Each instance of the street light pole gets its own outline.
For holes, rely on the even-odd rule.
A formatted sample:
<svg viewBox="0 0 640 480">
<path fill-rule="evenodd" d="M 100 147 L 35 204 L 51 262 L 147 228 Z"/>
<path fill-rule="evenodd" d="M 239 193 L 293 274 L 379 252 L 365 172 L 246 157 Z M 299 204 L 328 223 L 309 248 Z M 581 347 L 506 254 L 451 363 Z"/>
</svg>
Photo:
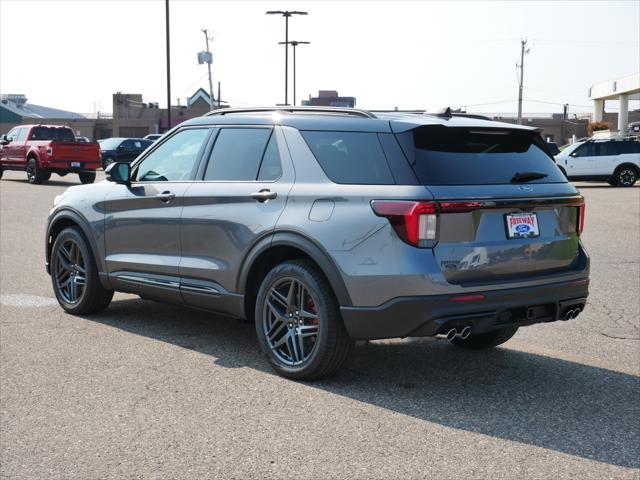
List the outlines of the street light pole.
<svg viewBox="0 0 640 480">
<path fill-rule="evenodd" d="M 296 106 L 296 47 L 301 44 L 310 44 L 310 42 L 304 41 L 291 41 L 287 42 L 293 47 L 293 105 Z M 286 42 L 279 42 L 279 44 L 288 44 Z"/>
<path fill-rule="evenodd" d="M 169 0 L 165 0 L 165 11 L 166 33 L 166 56 L 167 78 L 167 108 L 168 120 L 167 129 L 171 129 L 171 93 L 170 70 L 170 39 L 169 16 Z"/>
<path fill-rule="evenodd" d="M 267 11 L 266 14 L 269 15 L 282 15 L 285 19 L 285 80 L 285 105 L 288 105 L 288 47 L 289 43 L 288 38 L 288 19 L 293 15 L 308 15 L 308 12 L 300 11 Z"/>
</svg>

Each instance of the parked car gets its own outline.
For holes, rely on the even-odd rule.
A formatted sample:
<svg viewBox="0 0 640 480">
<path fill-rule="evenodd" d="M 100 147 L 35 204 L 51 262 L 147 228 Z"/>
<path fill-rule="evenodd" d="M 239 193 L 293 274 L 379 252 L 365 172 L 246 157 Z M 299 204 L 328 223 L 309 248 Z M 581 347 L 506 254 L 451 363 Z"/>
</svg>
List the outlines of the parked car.
<svg viewBox="0 0 640 480">
<path fill-rule="evenodd" d="M 102 164 L 103 168 L 114 162 L 131 162 L 147 148 L 154 142 L 154 141 L 136 138 L 126 138 L 114 137 L 106 139 L 99 140 Z"/>
<path fill-rule="evenodd" d="M 98 144 L 78 142 L 71 128 L 63 126 L 38 124 L 40 125 L 21 125 L 14 128 L 0 138 L 0 179 L 4 170 L 19 170 L 27 172 L 28 181 L 33 184 L 39 184 L 48 180 L 53 173 L 63 176 L 69 173 L 77 173 L 82 184 L 93 183 L 96 175 L 95 170 L 100 167 L 100 156 Z"/>
<path fill-rule="evenodd" d="M 284 110 L 262 109 L 227 110 L 181 123 L 132 163 L 113 163 L 105 171 L 108 181 L 89 187 L 73 187 L 57 198 L 46 228 L 46 264 L 57 300 L 65 311 L 80 315 L 97 313 L 108 306 L 115 291 L 130 292 L 149 299 L 176 303 L 255 321 L 258 342 L 276 372 L 300 380 L 332 375 L 343 363 L 356 339 L 432 336 L 447 338 L 456 346 L 473 349 L 493 347 L 509 340 L 521 326 L 576 318 L 587 302 L 590 264 L 580 239 L 584 224 L 584 199 L 555 166 L 538 133 L 529 127 L 453 115 L 390 115 L 352 109 L 297 107 Z"/>
<path fill-rule="evenodd" d="M 76 139 L 77 142 L 88 143 L 90 143 L 90 139 L 88 137 L 82 136 L 77 136 Z"/>
<path fill-rule="evenodd" d="M 574 143 L 555 156 L 556 163 L 569 180 L 577 181 L 581 180 L 606 181 L 613 186 L 629 187 L 635 184 L 640 174 L 640 142 L 633 140 L 589 140 Z"/>
<path fill-rule="evenodd" d="M 155 141 L 159 139 L 164 135 L 161 134 L 149 134 L 145 136 L 144 139 L 148 140 Z"/>
</svg>

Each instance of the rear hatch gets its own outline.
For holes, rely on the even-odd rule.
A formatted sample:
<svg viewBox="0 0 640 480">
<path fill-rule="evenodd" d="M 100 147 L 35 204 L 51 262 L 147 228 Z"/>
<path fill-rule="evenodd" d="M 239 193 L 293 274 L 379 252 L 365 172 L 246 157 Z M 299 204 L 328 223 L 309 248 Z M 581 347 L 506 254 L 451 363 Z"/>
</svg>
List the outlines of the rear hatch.
<svg viewBox="0 0 640 480">
<path fill-rule="evenodd" d="M 584 208 L 583 200 L 575 188 L 568 183 L 548 153 L 541 138 L 536 132 L 524 129 L 448 127 L 428 124 L 396 135 L 419 180 L 433 195 L 437 210 L 437 233 L 432 246 L 436 260 L 448 282 L 456 284 L 482 284 L 548 275 L 578 268 L 584 259 L 580 258 L 579 234 L 582 227 Z"/>
</svg>

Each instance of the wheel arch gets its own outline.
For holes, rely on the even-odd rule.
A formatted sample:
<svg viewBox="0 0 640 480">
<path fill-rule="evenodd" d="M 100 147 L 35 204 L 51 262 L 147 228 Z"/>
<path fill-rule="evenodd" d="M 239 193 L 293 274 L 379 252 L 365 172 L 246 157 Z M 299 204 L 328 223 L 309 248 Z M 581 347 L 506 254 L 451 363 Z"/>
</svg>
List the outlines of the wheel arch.
<svg viewBox="0 0 640 480">
<path fill-rule="evenodd" d="M 102 258 L 95 254 L 100 251 L 94 237 L 91 232 L 91 229 L 87 221 L 78 213 L 72 210 L 64 209 L 56 213 L 50 220 L 47 227 L 45 240 L 46 258 L 46 269 L 50 275 L 50 269 L 51 251 L 56 238 L 60 232 L 69 227 L 78 227 L 87 241 L 90 251 L 99 269 L 99 276 L 104 285 L 105 280 L 105 276 L 100 274 L 106 271 L 104 262 Z"/>
<path fill-rule="evenodd" d="M 621 169 L 626 168 L 632 168 L 636 173 L 636 175 L 640 175 L 640 168 L 635 164 L 631 162 L 626 162 L 619 164 L 616 168 L 613 175 L 615 176 Z"/>
<path fill-rule="evenodd" d="M 287 231 L 285 232 L 277 232 L 260 240 L 250 251 L 245 258 L 238 277 L 237 286 L 237 291 L 244 295 L 244 316 L 248 319 L 252 319 L 254 311 L 256 296 L 262 279 L 266 273 L 278 264 L 288 260 L 299 259 L 308 259 L 313 261 L 328 281 L 341 307 L 352 305 L 349 294 L 339 269 L 328 253 L 309 238 L 299 233 Z"/>
</svg>

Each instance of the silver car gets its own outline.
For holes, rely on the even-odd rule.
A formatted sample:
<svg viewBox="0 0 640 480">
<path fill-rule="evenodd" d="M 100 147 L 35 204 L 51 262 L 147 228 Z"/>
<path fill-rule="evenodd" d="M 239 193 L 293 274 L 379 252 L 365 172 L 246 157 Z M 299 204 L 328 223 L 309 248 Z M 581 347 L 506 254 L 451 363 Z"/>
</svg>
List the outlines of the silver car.
<svg viewBox="0 0 640 480">
<path fill-rule="evenodd" d="M 108 307 L 114 291 L 128 292 L 159 301 L 176 303 L 255 321 L 258 342 L 277 373 L 293 379 L 315 379 L 333 374 L 345 361 L 355 340 L 437 335 L 463 348 L 489 348 L 509 340 L 521 326 L 575 318 L 584 308 L 588 294 L 589 260 L 580 240 L 584 222 L 584 199 L 556 166 L 538 133 L 527 127 L 450 114 L 384 114 L 352 109 L 285 108 L 225 110 L 185 122 L 158 141 L 132 163 L 115 163 L 106 168 L 107 181 L 98 184 L 72 187 L 56 199 L 47 225 L 46 260 L 56 297 L 63 309 L 74 314 L 94 314 Z"/>
</svg>

